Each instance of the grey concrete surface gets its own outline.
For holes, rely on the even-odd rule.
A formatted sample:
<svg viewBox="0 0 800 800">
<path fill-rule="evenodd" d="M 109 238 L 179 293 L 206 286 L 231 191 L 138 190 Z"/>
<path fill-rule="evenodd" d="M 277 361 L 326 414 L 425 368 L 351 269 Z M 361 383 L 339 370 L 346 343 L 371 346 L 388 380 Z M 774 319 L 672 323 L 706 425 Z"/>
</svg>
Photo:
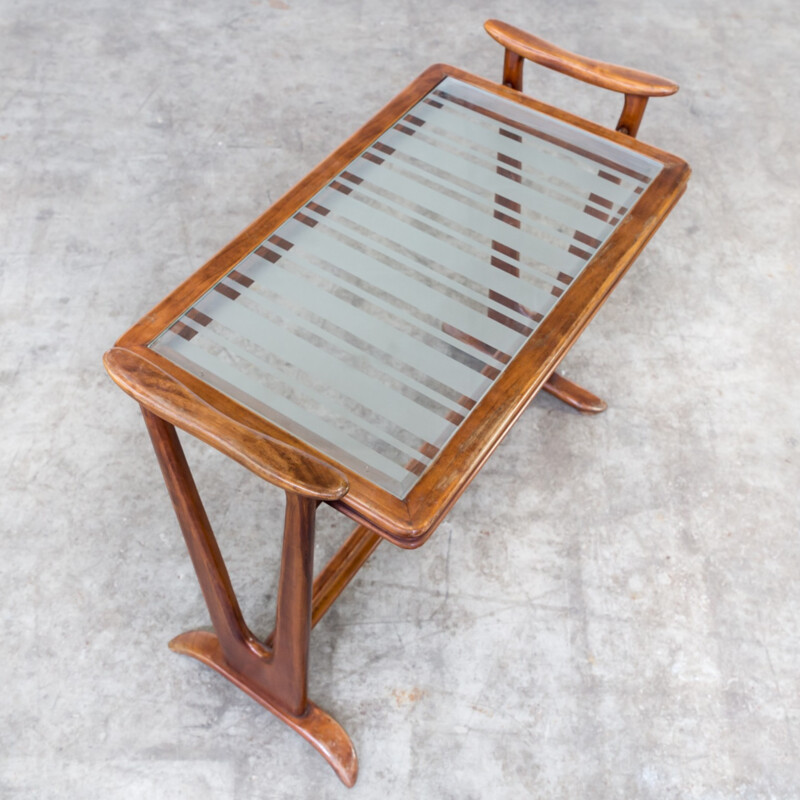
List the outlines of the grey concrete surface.
<svg viewBox="0 0 800 800">
<path fill-rule="evenodd" d="M 799 367 L 800 8 L 794 0 L 553 2 L 247 0 L 179 2 L 0 0 L 0 621 L 0 795 L 4 798 L 704 798 L 800 798 Z M 546 396 L 535 402 L 430 543 L 411 554 L 384 545 L 312 637 L 311 695 L 347 727 L 360 754 L 361 778 L 349 793 L 310 747 L 212 672 L 166 650 L 171 636 L 208 619 L 135 405 L 112 385 L 101 369 L 101 354 L 140 315 L 201 264 L 429 63 L 442 60 L 490 77 L 499 75 L 501 51 L 481 30 L 489 16 L 506 19 L 575 50 L 669 75 L 683 86 L 677 97 L 651 103 L 640 137 L 685 157 L 695 170 L 688 194 L 567 360 L 564 371 L 608 399 L 608 412 L 583 419 Z M 274 598 L 282 497 L 217 454 L 186 444 L 246 611 L 257 631 L 267 631 Z M 619 98 L 537 70 L 527 74 L 531 93 L 607 123 L 615 118 Z M 320 518 L 320 563 L 350 527 L 327 509 Z"/>
</svg>

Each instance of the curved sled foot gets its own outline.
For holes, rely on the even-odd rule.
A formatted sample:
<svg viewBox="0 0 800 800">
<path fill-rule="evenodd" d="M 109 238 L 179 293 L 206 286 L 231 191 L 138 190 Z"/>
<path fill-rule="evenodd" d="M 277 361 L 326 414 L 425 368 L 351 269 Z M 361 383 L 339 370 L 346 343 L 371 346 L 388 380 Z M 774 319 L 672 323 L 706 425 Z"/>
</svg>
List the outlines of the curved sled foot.
<svg viewBox="0 0 800 800">
<path fill-rule="evenodd" d="M 561 401 L 584 414 L 597 414 L 607 409 L 607 403 L 588 391 L 557 373 L 553 372 L 542 388 Z"/>
<path fill-rule="evenodd" d="M 171 650 L 195 658 L 218 672 L 285 723 L 309 742 L 326 759 L 342 782 L 348 787 L 354 786 L 358 772 L 358 762 L 355 749 L 349 736 L 339 723 L 325 711 L 309 701 L 303 716 L 291 715 L 277 706 L 266 694 L 256 681 L 230 666 L 223 655 L 218 638 L 213 632 L 201 630 L 184 632 L 168 643 Z"/>
</svg>

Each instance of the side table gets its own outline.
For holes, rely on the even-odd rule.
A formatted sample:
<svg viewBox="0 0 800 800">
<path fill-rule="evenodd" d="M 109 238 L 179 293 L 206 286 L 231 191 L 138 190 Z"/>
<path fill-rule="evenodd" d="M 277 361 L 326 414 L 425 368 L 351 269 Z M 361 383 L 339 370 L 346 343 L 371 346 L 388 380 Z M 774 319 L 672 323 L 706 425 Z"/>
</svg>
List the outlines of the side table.
<svg viewBox="0 0 800 800">
<path fill-rule="evenodd" d="M 307 698 L 310 631 L 384 538 L 405 549 L 425 543 L 540 388 L 587 414 L 602 411 L 606 404 L 554 370 L 683 193 L 691 171 L 683 160 L 635 140 L 648 97 L 674 94 L 678 86 L 662 78 L 576 56 L 502 22 L 489 21 L 485 28 L 506 48 L 502 85 L 445 65 L 432 66 L 224 249 L 122 336 L 103 361 L 114 382 L 139 402 L 215 628 L 178 635 L 169 646 L 214 668 L 313 744 L 349 787 L 357 777 L 357 759 L 351 740 L 337 721 Z M 216 448 L 287 494 L 275 630 L 262 641 L 246 625 L 176 432 L 176 427 Z M 527 59 L 624 95 L 623 113 L 614 132 L 522 95 L 522 66 Z M 314 579 L 315 510 L 323 501 L 354 520 L 357 527 L 328 565 Z"/>
</svg>

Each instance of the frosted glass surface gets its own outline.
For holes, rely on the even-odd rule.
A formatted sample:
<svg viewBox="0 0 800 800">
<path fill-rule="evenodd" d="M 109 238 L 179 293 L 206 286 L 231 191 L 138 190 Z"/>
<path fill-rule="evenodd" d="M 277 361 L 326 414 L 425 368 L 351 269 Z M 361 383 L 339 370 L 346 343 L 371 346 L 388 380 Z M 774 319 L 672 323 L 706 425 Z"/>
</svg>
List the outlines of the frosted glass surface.
<svg viewBox="0 0 800 800">
<path fill-rule="evenodd" d="M 571 285 L 660 170 L 661 164 L 585 131 L 448 77 L 255 250 L 151 344 L 151 348 L 398 497 L 404 497 L 498 376 Z"/>
</svg>

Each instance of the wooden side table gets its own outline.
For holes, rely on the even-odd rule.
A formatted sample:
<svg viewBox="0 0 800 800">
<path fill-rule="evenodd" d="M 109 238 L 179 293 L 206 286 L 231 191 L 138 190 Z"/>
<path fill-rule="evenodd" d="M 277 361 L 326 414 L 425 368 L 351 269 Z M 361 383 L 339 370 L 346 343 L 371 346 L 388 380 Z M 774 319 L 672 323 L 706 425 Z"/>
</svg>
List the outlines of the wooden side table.
<svg viewBox="0 0 800 800">
<path fill-rule="evenodd" d="M 576 56 L 509 26 L 492 20 L 485 27 L 506 49 L 503 86 L 446 65 L 433 65 L 247 229 L 128 331 L 104 357 L 110 377 L 139 402 L 211 616 L 215 633 L 199 630 L 178 635 L 169 646 L 214 668 L 312 743 L 349 787 L 358 775 L 355 750 L 343 727 L 306 697 L 310 632 L 383 538 L 408 549 L 425 542 L 540 388 L 587 413 L 602 411 L 604 402 L 554 372 L 566 353 L 680 197 L 691 172 L 683 160 L 634 140 L 648 96 L 672 94 L 678 86 L 663 79 Z M 264 642 L 252 634 L 243 617 L 176 433 L 176 426 L 216 448 L 286 493 L 286 511 L 275 630 Z M 524 58 L 626 95 L 617 131 L 606 129 L 521 95 Z M 348 540 L 315 580 L 313 560 L 315 510 L 324 501 L 358 523 Z"/>
</svg>

